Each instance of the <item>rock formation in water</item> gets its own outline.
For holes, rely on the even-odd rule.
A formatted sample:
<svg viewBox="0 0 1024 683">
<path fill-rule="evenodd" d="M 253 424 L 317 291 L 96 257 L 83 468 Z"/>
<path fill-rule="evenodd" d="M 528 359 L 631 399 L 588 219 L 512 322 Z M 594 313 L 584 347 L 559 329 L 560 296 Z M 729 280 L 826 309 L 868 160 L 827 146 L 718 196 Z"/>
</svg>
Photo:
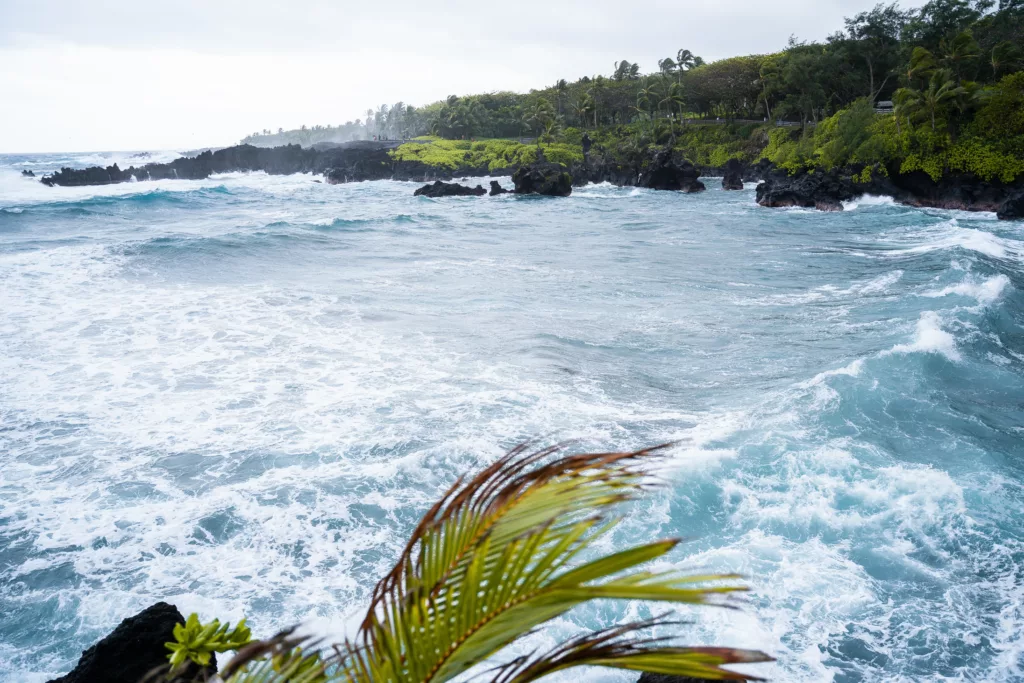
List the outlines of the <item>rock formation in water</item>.
<svg viewBox="0 0 1024 683">
<path fill-rule="evenodd" d="M 563 197 L 568 196 L 572 193 L 573 178 L 563 165 L 551 162 L 539 161 L 538 162 L 521 167 L 512 176 L 516 194 L 537 194 Z"/>
<path fill-rule="evenodd" d="M 735 191 L 744 189 L 743 179 L 744 171 L 744 165 L 737 159 L 730 159 L 726 164 L 723 170 L 723 175 L 722 186 L 724 190 Z"/>
<path fill-rule="evenodd" d="M 35 177 L 35 173 L 31 170 L 22 170 L 21 175 L 24 177 Z"/>
<path fill-rule="evenodd" d="M 781 173 L 771 176 L 758 185 L 756 192 L 756 202 L 762 206 L 773 208 L 798 207 L 815 208 L 828 211 L 842 211 L 842 201 L 848 201 L 861 194 L 849 183 L 844 182 L 836 173 L 801 174 L 793 177 Z"/>
<path fill-rule="evenodd" d="M 1002 220 L 1024 220 L 1024 191 L 1022 193 L 1005 201 L 999 208 L 997 212 L 997 217 Z"/>
<path fill-rule="evenodd" d="M 642 169 L 637 181 L 638 186 L 652 189 L 681 191 L 687 193 L 703 192 L 706 188 L 698 179 L 702 173 L 691 163 L 683 157 L 681 153 L 670 149 L 656 151 Z"/>
<path fill-rule="evenodd" d="M 111 633 L 83 653 L 76 667 L 69 673 L 48 683 L 137 683 L 154 669 L 168 666 L 168 650 L 165 643 L 174 641 L 173 631 L 176 624 L 184 623 L 185 619 L 175 606 L 160 602 L 125 620 Z M 187 680 L 200 679 L 204 671 L 192 663 L 182 674 L 181 678 Z M 215 656 L 205 672 L 211 675 L 216 671 Z"/>
<path fill-rule="evenodd" d="M 482 196 L 488 192 L 482 186 L 478 185 L 474 188 L 454 183 L 446 183 L 439 180 L 431 184 L 425 185 L 414 192 L 414 196 L 423 196 L 436 198 L 458 196 Z"/>
<path fill-rule="evenodd" d="M 498 181 L 492 180 L 490 183 L 490 190 L 489 195 L 493 196 L 510 193 L 510 191 L 502 187 Z"/>
</svg>

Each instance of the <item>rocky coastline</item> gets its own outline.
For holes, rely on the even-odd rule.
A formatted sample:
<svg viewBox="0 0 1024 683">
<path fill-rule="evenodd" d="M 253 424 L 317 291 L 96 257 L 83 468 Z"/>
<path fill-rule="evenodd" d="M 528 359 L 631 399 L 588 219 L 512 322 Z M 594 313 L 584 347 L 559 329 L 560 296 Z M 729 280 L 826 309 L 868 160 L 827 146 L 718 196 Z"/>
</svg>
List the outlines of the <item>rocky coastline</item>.
<svg viewBox="0 0 1024 683">
<path fill-rule="evenodd" d="M 499 169 L 469 166 L 452 169 L 431 166 L 420 161 L 394 160 L 389 153 L 397 144 L 362 141 L 340 144 L 324 144 L 308 148 L 292 145 L 270 148 L 241 145 L 179 158 L 169 163 L 153 163 L 121 169 L 117 165 L 79 169 L 65 168 L 39 179 L 48 186 L 79 186 L 177 178 L 199 180 L 217 173 L 263 171 L 270 174 L 313 173 L 323 175 L 328 184 L 388 179 L 429 183 L 457 178 L 512 175 L 517 193 L 568 196 L 572 186 L 606 182 L 618 186 L 632 186 L 691 193 L 705 190 L 701 176 L 722 176 L 724 189 L 742 190 L 744 181 L 759 181 L 756 202 L 765 207 L 805 207 L 828 211 L 841 211 L 844 203 L 866 194 L 892 197 L 898 203 L 919 207 L 996 212 L 1000 219 L 1017 220 L 1024 218 L 1024 177 L 1013 183 L 987 181 L 969 174 L 949 174 L 936 181 L 920 170 L 901 174 L 898 169 L 857 166 L 825 171 L 818 169 L 790 174 L 766 161 L 747 166 L 733 160 L 721 168 L 696 168 L 677 149 L 653 148 L 628 162 L 595 153 L 567 168 L 540 158 L 536 163 Z M 460 190 L 436 188 L 423 194 L 436 197 Z M 472 194 L 484 194 L 473 187 Z"/>
<path fill-rule="evenodd" d="M 1024 218 L 1024 178 L 1012 184 L 985 180 L 970 174 L 949 174 L 936 181 L 923 171 L 900 173 L 898 169 L 860 166 L 829 170 L 806 171 L 791 175 L 780 169 L 767 169 L 762 182 L 757 188 L 756 202 L 764 207 L 804 207 L 827 211 L 843 211 L 843 203 L 865 195 L 887 196 L 899 203 L 915 207 L 996 212 L 1000 219 L 1012 220 Z"/>
</svg>

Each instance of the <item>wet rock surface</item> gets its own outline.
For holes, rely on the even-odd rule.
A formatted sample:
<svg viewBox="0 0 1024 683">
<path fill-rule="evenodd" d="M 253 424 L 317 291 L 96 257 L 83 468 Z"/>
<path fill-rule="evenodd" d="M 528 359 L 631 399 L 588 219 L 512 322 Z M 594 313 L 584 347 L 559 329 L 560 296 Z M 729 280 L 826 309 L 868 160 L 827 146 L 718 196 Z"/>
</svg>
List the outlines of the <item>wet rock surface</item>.
<svg viewBox="0 0 1024 683">
<path fill-rule="evenodd" d="M 512 176 L 516 194 L 535 194 L 564 197 L 572 193 L 573 178 L 563 165 L 550 162 L 538 162 L 521 167 Z"/>
<path fill-rule="evenodd" d="M 176 624 L 184 623 L 185 619 L 175 606 L 160 601 L 138 614 L 124 620 L 116 629 L 93 646 L 84 651 L 76 667 L 69 673 L 48 683 L 137 683 L 157 668 L 169 666 L 167 649 L 165 643 L 174 641 L 173 631 Z M 201 679 L 205 673 L 211 675 L 217 670 L 215 657 L 205 671 L 193 663 L 179 676 L 183 680 Z"/>
<path fill-rule="evenodd" d="M 1001 204 L 997 212 L 997 217 L 1002 220 L 1024 220 L 1024 191 L 1020 194 L 1007 200 Z"/>
<path fill-rule="evenodd" d="M 474 188 L 469 187 L 455 183 L 446 183 L 439 180 L 431 184 L 426 185 L 418 189 L 414 192 L 414 196 L 423 196 L 437 198 L 459 196 L 482 196 L 488 192 L 482 186 L 478 185 Z"/>
<path fill-rule="evenodd" d="M 744 185 L 743 175 L 745 170 L 743 163 L 736 159 L 731 159 L 726 164 L 723 170 L 722 188 L 726 190 L 733 191 L 744 190 Z"/>
<path fill-rule="evenodd" d="M 701 173 L 696 167 L 675 150 L 660 150 L 652 155 L 649 161 L 641 171 L 637 181 L 638 186 L 657 190 L 680 191 L 687 193 L 701 192 L 706 189 L 703 183 L 699 180 Z"/>
</svg>

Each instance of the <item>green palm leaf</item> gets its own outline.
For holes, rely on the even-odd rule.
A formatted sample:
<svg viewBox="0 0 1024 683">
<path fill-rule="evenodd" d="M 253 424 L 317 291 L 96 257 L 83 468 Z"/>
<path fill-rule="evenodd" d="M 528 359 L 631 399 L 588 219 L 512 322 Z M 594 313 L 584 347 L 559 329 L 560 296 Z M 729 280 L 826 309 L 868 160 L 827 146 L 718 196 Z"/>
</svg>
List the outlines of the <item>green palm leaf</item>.
<svg viewBox="0 0 1024 683">
<path fill-rule="evenodd" d="M 730 583 L 732 576 L 687 576 L 676 573 L 635 571 L 637 567 L 668 552 L 679 542 L 674 539 L 639 545 L 609 556 L 580 561 L 619 521 L 609 516 L 613 508 L 645 491 L 647 478 L 638 463 L 656 456 L 664 447 L 625 453 L 599 453 L 557 457 L 558 447 L 530 453 L 519 447 L 469 481 L 459 481 L 422 519 L 393 570 L 376 586 L 368 613 L 354 642 L 344 643 L 338 677 L 356 683 L 419 683 L 449 681 L 490 658 L 513 641 L 576 606 L 594 599 L 626 599 L 698 604 L 725 604 L 729 595 L 743 588 Z M 524 681 L 570 666 L 585 664 L 720 678 L 750 678 L 720 668 L 720 664 L 767 660 L 761 653 L 720 649 L 670 647 L 656 640 L 629 640 L 626 636 L 646 626 L 633 624 L 568 643 L 556 653 L 522 662 L 511 680 Z"/>
</svg>

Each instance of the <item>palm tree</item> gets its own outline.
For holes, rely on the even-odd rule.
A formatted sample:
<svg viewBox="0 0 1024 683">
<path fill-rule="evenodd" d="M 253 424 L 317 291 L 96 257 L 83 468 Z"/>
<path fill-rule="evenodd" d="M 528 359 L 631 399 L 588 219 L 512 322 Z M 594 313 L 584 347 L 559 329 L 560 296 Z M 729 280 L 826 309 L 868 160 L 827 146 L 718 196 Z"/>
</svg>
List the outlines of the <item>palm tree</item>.
<svg viewBox="0 0 1024 683">
<path fill-rule="evenodd" d="M 606 81 L 603 76 L 598 75 L 592 80 L 592 84 L 588 94 L 591 98 L 593 102 L 594 122 L 595 128 L 598 127 L 599 117 L 599 110 L 601 103 L 601 97 L 607 88 Z"/>
<path fill-rule="evenodd" d="M 659 107 L 664 105 L 669 112 L 673 112 L 673 108 L 678 108 L 680 119 L 684 120 L 684 115 L 685 100 L 681 84 L 673 82 L 669 87 L 664 97 L 659 103 Z"/>
<path fill-rule="evenodd" d="M 637 98 L 637 107 L 639 111 L 647 113 L 652 124 L 654 120 L 659 101 L 659 97 L 654 83 L 646 79 L 641 82 Z M 642 102 L 644 108 L 640 108 Z"/>
<path fill-rule="evenodd" d="M 680 71 L 689 70 L 696 66 L 695 56 L 689 49 L 681 49 L 677 52 L 676 63 Z"/>
<path fill-rule="evenodd" d="M 1020 51 L 1014 43 L 1009 41 L 1004 41 L 994 46 L 990 54 L 990 64 L 992 68 L 994 76 L 998 77 L 999 73 L 1004 70 L 1008 72 L 1013 71 L 1015 67 L 1019 65 L 1020 57 Z"/>
<path fill-rule="evenodd" d="M 913 87 L 915 81 L 920 80 L 928 79 L 932 73 L 937 67 L 933 54 L 928 50 L 919 46 L 913 49 L 910 61 L 904 76 L 908 87 Z"/>
<path fill-rule="evenodd" d="M 620 519 L 614 508 L 637 498 L 651 483 L 639 464 L 661 454 L 664 446 L 635 452 L 564 455 L 557 446 L 532 453 L 520 446 L 469 480 L 460 478 L 421 520 L 393 569 L 377 584 L 357 636 L 335 647 L 335 654 L 326 657 L 294 650 L 299 641 L 286 631 L 272 640 L 249 644 L 220 673 L 227 683 L 307 683 L 333 681 L 352 683 L 442 683 L 456 678 L 481 664 L 492 662 L 508 645 L 581 604 L 604 599 L 657 601 L 669 604 L 724 605 L 737 589 L 732 575 L 687 576 L 676 571 L 638 570 L 641 565 L 664 556 L 679 543 L 678 538 L 639 544 L 608 555 L 599 550 Z M 651 628 L 679 623 L 656 617 L 574 637 L 546 651 L 533 650 L 483 671 L 493 683 L 529 683 L 549 674 L 585 665 L 712 679 L 749 680 L 750 676 L 723 669 L 721 665 L 770 661 L 763 653 L 728 648 L 676 646 L 667 638 L 641 634 Z"/>
<path fill-rule="evenodd" d="M 572 104 L 571 106 L 585 130 L 587 126 L 587 114 L 594 109 L 594 104 L 593 99 L 589 94 L 583 93 Z"/>
<path fill-rule="evenodd" d="M 979 56 L 980 49 L 970 30 L 964 30 L 948 42 L 944 38 L 940 43 L 940 49 L 942 53 L 941 63 L 956 74 L 958 82 L 961 78 L 962 69 L 969 63 Z"/>
<path fill-rule="evenodd" d="M 555 84 L 554 88 L 556 95 L 559 116 L 562 114 L 562 105 L 564 96 L 568 93 L 569 89 L 568 82 L 564 79 L 560 79 Z"/>
<path fill-rule="evenodd" d="M 561 130 L 560 126 L 557 119 L 549 120 L 544 127 L 544 131 L 538 138 L 538 142 L 551 143 L 555 142 Z"/>
<path fill-rule="evenodd" d="M 936 119 L 938 114 L 950 103 L 967 94 L 967 90 L 954 82 L 951 78 L 952 74 L 946 70 L 937 70 L 932 73 L 927 88 L 919 90 L 908 88 L 902 88 L 896 91 L 894 97 L 900 110 L 906 112 L 910 117 L 920 112 L 930 117 L 932 131 L 936 132 Z"/>
</svg>

